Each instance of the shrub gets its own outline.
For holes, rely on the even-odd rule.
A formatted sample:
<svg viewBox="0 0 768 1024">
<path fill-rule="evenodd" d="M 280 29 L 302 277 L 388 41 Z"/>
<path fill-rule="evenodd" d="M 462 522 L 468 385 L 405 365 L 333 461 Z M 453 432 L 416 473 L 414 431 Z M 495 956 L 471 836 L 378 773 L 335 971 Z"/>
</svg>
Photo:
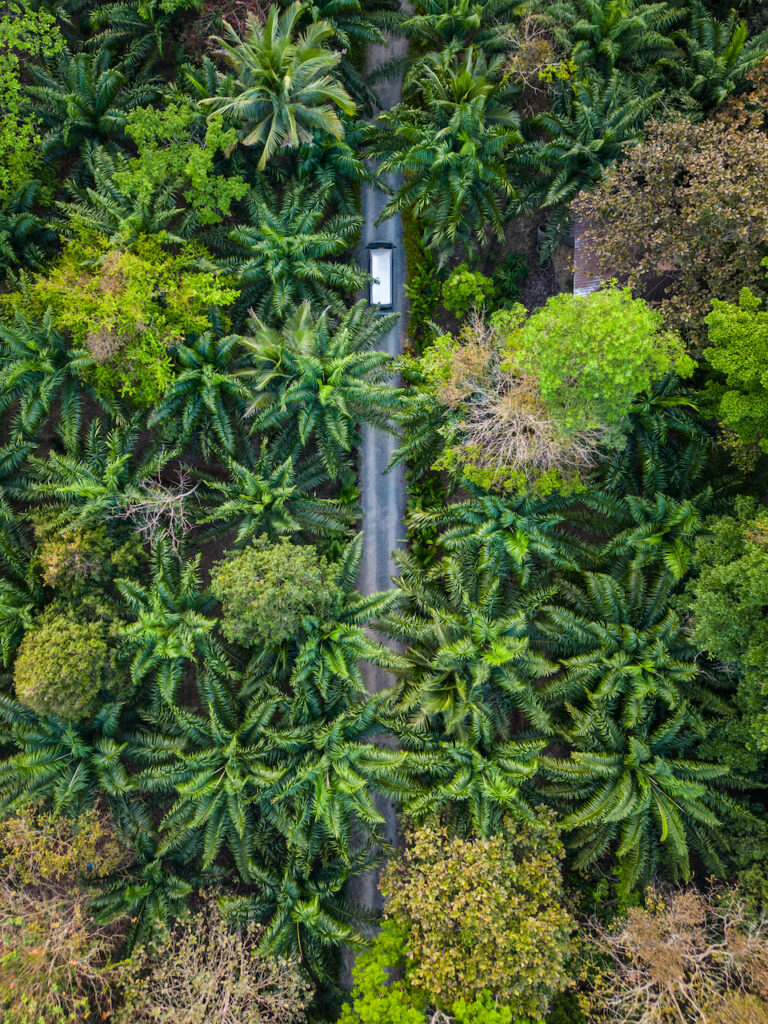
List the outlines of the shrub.
<svg viewBox="0 0 768 1024">
<path fill-rule="evenodd" d="M 0 832 L 0 873 L 7 883 L 22 886 L 44 884 L 50 886 L 72 887 L 82 878 L 98 878 L 107 875 L 126 864 L 126 851 L 106 817 L 95 809 L 83 813 L 76 823 L 34 806 L 29 806 L 23 813 L 4 819 Z"/>
<path fill-rule="evenodd" d="M 530 265 L 526 254 L 511 252 L 495 267 L 493 274 L 493 282 L 497 298 L 497 304 L 502 308 L 508 308 L 519 300 L 523 287 L 526 282 L 530 272 Z"/>
<path fill-rule="evenodd" d="M 258 642 L 279 643 L 290 638 L 299 631 L 303 618 L 308 615 L 322 616 L 331 606 L 338 592 L 332 567 L 311 545 L 297 545 L 286 539 L 270 545 L 266 537 L 261 537 L 253 546 L 243 551 L 232 553 L 213 568 L 210 588 L 222 606 L 222 631 L 229 640 L 248 645 Z"/>
<path fill-rule="evenodd" d="M 511 1008 L 516 1015 L 537 1018 L 545 1014 L 552 996 L 567 985 L 565 962 L 569 949 L 570 917 L 561 904 L 562 890 L 559 862 L 564 852 L 551 824 L 535 828 L 509 822 L 505 833 L 490 839 L 453 837 L 443 825 L 429 824 L 408 833 L 405 852 L 388 866 L 381 881 L 386 916 L 403 929 L 406 939 L 408 984 L 436 1008 L 449 1011 L 459 999 L 468 1003 L 487 998 Z"/>
<path fill-rule="evenodd" d="M 4 822 L 0 842 L 0 1004 L 3 1024 L 70 1024 L 110 1018 L 120 970 L 110 962 L 120 940 L 119 929 L 94 926 L 78 883 L 84 874 L 105 874 L 125 864 L 125 853 L 105 821 L 95 811 L 83 816 L 77 827 L 55 816 L 30 810 L 25 817 L 15 816 Z"/>
<path fill-rule="evenodd" d="M 493 281 L 481 273 L 471 271 L 467 263 L 462 263 L 451 273 L 442 286 L 442 292 L 443 304 L 446 310 L 454 314 L 461 320 L 471 308 L 480 309 L 491 304 L 495 297 L 495 289 Z"/>
<path fill-rule="evenodd" d="M 15 690 L 19 701 L 43 716 L 53 715 L 65 721 L 73 721 L 89 717 L 97 708 L 101 691 L 109 682 L 113 669 L 104 622 L 81 623 L 51 608 L 25 635 L 21 643 L 14 667 Z"/>
<path fill-rule="evenodd" d="M 120 576 L 134 577 L 144 565 L 145 559 L 140 540 L 133 535 L 126 540 L 111 537 L 105 527 L 70 532 L 63 534 L 59 530 L 52 531 L 45 521 L 37 522 L 35 532 L 38 539 L 37 555 L 44 583 L 68 597 L 75 597 L 80 600 L 73 610 L 77 612 L 82 606 L 82 595 L 90 591 L 95 591 Z"/>
<path fill-rule="evenodd" d="M 140 407 L 154 405 L 168 388 L 174 369 L 169 349 L 189 336 L 210 328 L 209 313 L 213 307 L 230 305 L 239 293 L 219 283 L 214 273 L 195 269 L 203 253 L 190 245 L 176 255 L 163 251 L 157 238 L 141 237 L 131 248 L 112 248 L 103 237 L 88 233 L 69 242 L 51 272 L 37 279 L 29 295 L 36 313 L 51 306 L 57 326 L 71 334 L 74 346 L 91 356 L 83 372 L 99 393 L 111 401 L 120 395 Z M 25 301 L 11 296 L 10 303 Z"/>
<path fill-rule="evenodd" d="M 268 960 L 257 952 L 258 933 L 252 929 L 240 932 L 232 930 L 225 922 L 213 903 L 208 900 L 203 910 L 177 923 L 170 933 L 167 943 L 153 950 L 139 949 L 127 968 L 124 1004 L 116 1019 L 117 1024 L 297 1024 L 304 1019 L 311 992 L 297 965 L 285 960 Z"/>
</svg>

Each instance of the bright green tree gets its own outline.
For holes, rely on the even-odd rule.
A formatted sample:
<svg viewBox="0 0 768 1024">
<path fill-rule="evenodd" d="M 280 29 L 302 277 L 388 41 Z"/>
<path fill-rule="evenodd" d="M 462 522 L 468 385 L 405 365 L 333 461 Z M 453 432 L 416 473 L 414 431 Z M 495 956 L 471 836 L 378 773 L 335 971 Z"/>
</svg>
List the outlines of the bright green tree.
<svg viewBox="0 0 768 1024">
<path fill-rule="evenodd" d="M 169 103 L 163 107 L 142 106 L 132 111 L 127 120 L 125 132 L 136 142 L 138 156 L 130 161 L 128 168 L 115 173 L 114 180 L 125 194 L 135 196 L 139 202 L 149 202 L 158 187 L 179 180 L 184 199 L 192 209 L 199 224 L 208 225 L 217 223 L 230 214 L 231 203 L 241 198 L 248 192 L 248 185 L 240 176 L 223 174 L 224 168 L 216 165 L 216 155 L 232 147 L 236 138 L 234 128 L 227 129 L 220 118 L 209 117 L 204 128 L 204 138 L 200 141 L 201 116 L 187 103 Z"/>
<path fill-rule="evenodd" d="M 14 678 L 16 695 L 20 702 L 44 716 L 52 715 L 63 721 L 75 721 L 91 716 L 97 708 L 104 688 L 117 682 L 109 651 L 109 631 L 102 622 L 78 622 L 66 615 L 48 614 L 41 619 L 24 636 L 14 666 Z"/>
<path fill-rule="evenodd" d="M 734 512 L 708 521 L 707 530 L 697 541 L 694 559 L 695 575 L 688 588 L 688 606 L 694 618 L 693 640 L 736 681 L 736 702 L 742 721 L 732 723 L 732 732 L 724 738 L 729 744 L 762 751 L 768 750 L 768 713 L 765 682 L 768 665 L 768 634 L 764 613 L 768 597 L 768 521 L 762 509 L 751 499 L 738 497 Z"/>
<path fill-rule="evenodd" d="M 30 292 L 33 309 L 51 308 L 53 324 L 71 336 L 74 349 L 83 357 L 81 373 L 105 399 L 124 398 L 137 407 L 150 406 L 163 396 L 173 377 L 174 367 L 170 349 L 192 334 L 203 334 L 210 326 L 210 315 L 217 307 L 230 305 L 239 294 L 212 271 L 195 269 L 201 251 L 189 248 L 174 255 L 164 252 L 156 238 L 142 237 L 132 246 L 112 247 L 102 236 L 85 234 L 69 242 L 60 258 L 45 276 L 39 275 Z M 27 300 L 18 300 L 22 309 Z"/>
<path fill-rule="evenodd" d="M 24 0 L 12 0 L 4 6 L 0 22 L 0 38 L 2 54 L 0 61 L 0 107 L 4 111 L 0 130 L 0 200 L 4 201 L 20 188 L 27 187 L 33 171 L 40 163 L 40 122 L 23 109 L 25 97 L 21 74 L 22 68 L 36 59 L 43 58 L 51 59 L 63 49 L 64 41 L 53 14 L 44 9 L 35 10 Z"/>
<path fill-rule="evenodd" d="M 607 443 L 615 445 L 621 438 L 626 419 L 636 398 L 672 370 L 683 376 L 689 376 L 695 367 L 678 336 L 663 329 L 662 318 L 641 299 L 633 299 L 628 289 L 609 287 L 584 297 L 564 293 L 548 299 L 544 306 L 526 319 L 521 306 L 509 313 L 497 313 L 499 328 L 504 336 L 511 369 L 517 368 L 537 378 L 542 399 L 551 417 L 567 432 L 584 429 L 598 429 L 604 432 Z"/>
<path fill-rule="evenodd" d="M 704 357 L 716 373 L 707 385 L 707 390 L 715 405 L 718 417 L 725 428 L 736 451 L 738 461 L 748 467 L 752 467 L 762 453 L 768 452 L 768 324 L 768 312 L 761 309 L 762 301 L 747 288 L 741 290 L 738 305 L 713 299 L 711 313 L 706 317 L 710 346 L 705 350 Z"/>
</svg>

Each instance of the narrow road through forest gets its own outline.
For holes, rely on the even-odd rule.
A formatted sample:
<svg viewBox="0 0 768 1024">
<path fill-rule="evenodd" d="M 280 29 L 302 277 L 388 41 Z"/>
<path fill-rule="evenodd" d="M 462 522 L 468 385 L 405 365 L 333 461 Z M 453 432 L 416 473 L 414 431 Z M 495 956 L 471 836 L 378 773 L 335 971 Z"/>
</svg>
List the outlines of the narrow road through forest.
<svg viewBox="0 0 768 1024">
<path fill-rule="evenodd" d="M 398 443 L 397 438 L 364 425 L 359 458 L 363 529 L 364 533 L 362 565 L 359 576 L 359 588 L 363 594 L 389 589 L 395 569 L 391 551 L 402 544 L 405 532 L 403 523 L 406 499 L 403 468 L 397 467 L 385 474 L 385 469 Z M 362 266 L 368 268 L 368 245 L 373 242 L 386 242 L 394 246 L 392 272 L 393 310 L 401 317 L 387 335 L 382 346 L 394 358 L 402 353 L 406 327 L 405 274 L 402 221 L 399 214 L 376 227 L 376 221 L 387 200 L 387 195 L 373 185 L 366 185 L 362 194 L 363 225 L 359 258 Z M 387 61 L 406 52 L 408 44 L 406 39 L 389 37 L 389 47 L 375 45 L 369 46 L 365 69 L 367 75 Z M 389 109 L 401 100 L 402 75 L 377 84 L 382 109 Z M 373 666 L 366 666 L 365 678 L 369 691 L 375 693 L 392 684 L 391 675 Z"/>
<path fill-rule="evenodd" d="M 364 540 L 362 562 L 358 580 L 360 592 L 367 594 L 390 589 L 396 569 L 392 556 L 393 550 L 403 544 L 405 535 L 404 518 L 406 499 L 404 472 L 399 466 L 388 472 L 384 472 L 399 442 L 395 436 L 383 433 L 366 425 L 362 429 L 362 440 L 359 456 L 359 472 Z M 361 266 L 368 270 L 368 245 L 373 242 L 385 242 L 394 245 L 392 275 L 393 311 L 400 313 L 400 317 L 380 346 L 395 358 L 402 353 L 406 327 L 405 268 L 402 221 L 399 215 L 376 227 L 376 222 L 387 200 L 387 194 L 372 185 L 366 185 L 362 192 L 363 223 L 359 256 Z M 378 888 L 378 872 L 372 871 L 352 880 L 349 894 L 355 903 L 373 909 L 381 908 L 381 897 Z M 405 39 L 388 37 L 389 46 L 369 45 L 365 69 L 367 75 L 389 60 L 406 52 L 408 44 Z M 376 89 L 381 101 L 381 109 L 389 109 L 401 100 L 402 75 L 377 84 Z M 364 664 L 363 671 L 368 691 L 375 694 L 393 684 L 392 676 L 382 668 Z M 375 800 L 387 820 L 387 835 L 392 842 L 396 837 L 396 818 L 390 802 Z M 342 985 L 351 987 L 351 969 L 355 955 L 349 953 L 343 957 Z"/>
</svg>

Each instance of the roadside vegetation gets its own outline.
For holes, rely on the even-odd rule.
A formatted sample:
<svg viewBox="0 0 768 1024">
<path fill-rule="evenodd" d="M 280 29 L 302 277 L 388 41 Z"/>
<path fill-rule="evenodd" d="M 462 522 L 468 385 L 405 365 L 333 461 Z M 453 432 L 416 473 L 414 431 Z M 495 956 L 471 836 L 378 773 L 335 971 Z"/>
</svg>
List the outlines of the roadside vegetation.
<svg viewBox="0 0 768 1024">
<path fill-rule="evenodd" d="M 768 15 L 758 0 L 476 0 L 420 0 L 406 13 L 392 0 L 109 0 L 5 0 L 0 10 L 0 1012 L 1 1024 L 150 1024 L 768 1024 L 768 725 L 765 611 L 768 601 Z M 408 489 L 406 532 L 391 589 L 361 594 L 361 426 L 397 433 Z M 398 317 L 369 306 L 359 257 L 361 190 L 395 174 L 381 218 L 403 218 L 409 310 L 400 360 L 381 350 Z M 366 49 L 391 34 L 408 39 L 408 53 L 366 75 Z M 384 908 L 378 916 L 355 901 L 355 880 L 377 870 Z M 386 75 L 402 75 L 401 102 L 379 111 L 375 89 Z M 579 261 L 601 285 L 589 295 L 573 294 L 574 234 Z M 388 671 L 392 686 L 373 695 L 365 687 L 366 664 Z M 389 807 L 398 813 L 397 842 L 386 827 Z"/>
</svg>

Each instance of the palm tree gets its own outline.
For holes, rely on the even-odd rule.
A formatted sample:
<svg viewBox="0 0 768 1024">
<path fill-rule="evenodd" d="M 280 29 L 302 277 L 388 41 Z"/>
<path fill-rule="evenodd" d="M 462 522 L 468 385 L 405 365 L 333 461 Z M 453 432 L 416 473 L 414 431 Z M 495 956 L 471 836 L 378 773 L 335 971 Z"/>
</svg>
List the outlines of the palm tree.
<svg viewBox="0 0 768 1024">
<path fill-rule="evenodd" d="M 170 181 L 153 193 L 148 200 L 132 195 L 117 184 L 114 176 L 128 169 L 129 159 L 121 152 L 111 152 L 103 147 L 90 147 L 83 160 L 83 168 L 91 182 L 83 186 L 75 177 L 64 183 L 70 198 L 56 204 L 65 216 L 61 228 L 62 234 L 71 236 L 84 229 L 102 235 L 114 248 L 130 245 L 145 237 L 158 237 L 163 244 L 180 243 L 189 236 L 194 225 L 194 216 L 177 205 L 180 189 L 179 182 Z"/>
<path fill-rule="evenodd" d="M 409 727 L 398 719 L 395 731 L 400 745 L 409 752 L 409 770 L 419 781 L 401 801 L 404 813 L 414 820 L 434 819 L 435 815 L 446 815 L 484 837 L 498 834 L 504 818 L 513 817 L 531 822 L 537 819 L 532 805 L 538 800 L 531 793 L 545 741 L 539 739 L 519 739 L 496 743 L 489 752 L 467 740 L 448 739 L 437 730 L 430 732 Z"/>
<path fill-rule="evenodd" d="M 249 411 L 255 412 L 254 431 L 295 428 L 300 446 L 316 445 L 327 473 L 333 481 L 339 478 L 357 441 L 357 425 L 366 422 L 387 430 L 391 413 L 397 404 L 400 390 L 386 382 L 391 373 L 391 358 L 374 347 L 396 321 L 396 315 L 379 316 L 361 301 L 344 314 L 337 325 L 332 325 L 326 311 L 317 316 L 305 302 L 281 331 L 268 327 L 255 316 L 251 321 L 251 336 L 239 339 L 255 365 L 253 370 L 242 371 L 259 396 Z"/>
<path fill-rule="evenodd" d="M 369 44 L 385 44 L 385 37 L 374 21 L 369 10 L 364 10 L 360 0 L 313 0 L 303 6 L 313 22 L 327 23 L 333 31 L 333 40 L 342 54 L 336 73 L 341 82 L 359 106 L 370 112 L 376 101 L 376 96 L 363 77 L 354 59 L 350 54 L 363 53 Z"/>
<path fill-rule="evenodd" d="M 467 555 L 476 561 L 480 571 L 487 571 L 510 584 L 514 581 L 520 588 L 527 587 L 554 569 L 563 570 L 577 569 L 583 556 L 580 546 L 567 532 L 567 502 L 562 499 L 538 499 L 527 497 L 503 498 L 487 494 L 473 484 L 468 484 L 471 499 L 441 508 L 413 512 L 408 523 L 417 531 L 439 531 L 439 543 L 442 551 Z"/>
<path fill-rule="evenodd" d="M 706 6 L 700 2 L 692 2 L 689 7 L 687 24 L 673 35 L 685 58 L 677 63 L 669 62 L 669 71 L 704 109 L 708 109 L 718 105 L 736 88 L 745 75 L 763 59 L 768 45 L 768 29 L 748 40 L 748 22 L 738 18 L 736 11 L 731 11 L 724 20 L 709 16 Z"/>
<path fill-rule="evenodd" d="M 197 837 L 202 841 L 202 868 L 207 871 L 215 863 L 223 846 L 231 853 L 243 882 L 253 881 L 251 869 L 258 829 L 258 802 L 281 774 L 279 769 L 271 770 L 265 760 L 262 734 L 276 708 L 276 701 L 262 691 L 256 699 L 243 700 L 215 674 L 207 673 L 200 681 L 203 712 L 199 713 L 178 706 L 172 699 L 161 709 L 147 716 L 148 733 L 135 737 L 131 752 L 138 762 L 150 765 L 139 777 L 139 784 L 149 792 L 174 794 L 173 802 L 160 823 L 160 838 L 157 851 L 160 856 L 174 855 Z"/>
<path fill-rule="evenodd" d="M 212 476 L 207 477 L 206 501 L 208 506 L 201 522 L 213 524 L 216 531 L 229 530 L 237 526 L 236 545 L 263 534 L 271 538 L 300 531 L 321 537 L 342 536 L 356 513 L 339 501 L 313 496 L 312 491 L 328 478 L 318 458 L 297 462 L 279 439 L 272 442 L 263 442 L 258 455 L 249 447 L 243 463 L 231 458 L 223 459 L 229 478 L 226 482 Z"/>
<path fill-rule="evenodd" d="M 117 804 L 130 798 L 136 789 L 123 764 L 125 746 L 120 737 L 123 708 L 121 703 L 105 704 L 88 723 L 63 723 L 53 718 L 42 718 L 6 695 L 0 695 L 0 735 L 9 752 L 3 762 L 0 774 L 0 812 L 10 815 L 30 804 L 46 800 L 57 813 L 75 816 L 93 805 L 100 795 Z"/>
<path fill-rule="evenodd" d="M 675 583 L 683 579 L 689 568 L 693 543 L 703 527 L 696 501 L 676 499 L 658 492 L 652 500 L 631 495 L 612 501 L 596 492 L 585 498 L 587 507 L 596 509 L 598 516 L 613 505 L 609 512 L 616 524 L 615 531 L 602 547 L 598 557 L 607 565 L 629 564 L 632 568 L 654 565 L 665 570 Z"/>
<path fill-rule="evenodd" d="M 8 423 L 9 434 L 15 440 L 36 439 L 47 419 L 56 411 L 58 418 L 58 430 L 67 445 L 75 444 L 81 427 L 84 388 L 76 372 L 82 361 L 73 356 L 64 338 L 54 327 L 51 311 L 47 310 L 39 323 L 34 322 L 17 309 L 12 323 L 0 319 L 0 413 L 15 410 Z"/>
<path fill-rule="evenodd" d="M 110 50 L 104 47 L 92 55 L 82 52 L 75 54 L 65 48 L 48 59 L 44 67 L 32 65 L 31 70 L 36 85 L 28 87 L 29 113 L 45 127 L 42 148 L 44 156 L 56 157 L 78 150 L 82 151 L 91 143 L 106 144 L 123 140 L 128 115 L 132 109 L 150 104 L 158 97 L 158 91 L 154 81 L 149 79 L 132 83 L 114 60 Z"/>
<path fill-rule="evenodd" d="M 716 852 L 718 817 L 730 809 L 730 800 L 720 789 L 729 767 L 703 762 L 683 756 L 698 739 L 689 724 L 685 705 L 652 728 L 642 726 L 631 733 L 594 718 L 587 729 L 574 715 L 579 740 L 574 739 L 577 749 L 567 758 L 542 758 L 540 764 L 549 781 L 536 790 L 565 812 L 560 825 L 569 833 L 569 844 L 578 851 L 573 863 L 576 868 L 586 868 L 610 854 L 618 859 L 621 888 L 626 894 L 640 889 L 664 866 L 678 879 L 690 877 L 690 848 L 712 872 L 723 870 Z"/>
<path fill-rule="evenodd" d="M 46 260 L 52 253 L 57 242 L 57 233 L 43 216 L 36 211 L 41 199 L 42 184 L 39 180 L 33 179 L 23 183 L 15 192 L 5 199 L 0 210 L 0 276 L 4 277 L 11 268 L 23 267 L 35 271 L 40 270 Z"/>
<path fill-rule="evenodd" d="M 549 715 L 539 699 L 535 682 L 554 671 L 545 659 L 535 653 L 528 643 L 531 621 L 544 595 L 533 588 L 521 595 L 510 594 L 504 580 L 469 557 L 446 556 L 427 570 L 409 554 L 398 554 L 399 585 L 408 602 L 405 610 L 384 620 L 386 631 L 407 646 L 408 671 L 398 690 L 398 708 L 417 729 L 436 731 L 450 740 L 465 741 L 489 757 L 496 747 L 513 738 L 515 719 L 543 736 L 551 731 Z"/>
<path fill-rule="evenodd" d="M 122 648 L 131 655 L 131 680 L 136 687 L 150 675 L 156 673 L 156 689 L 163 700 L 169 703 L 173 701 L 189 662 L 224 666 L 223 655 L 212 633 L 217 621 L 208 615 L 213 609 L 215 603 L 210 596 L 201 591 L 199 579 L 199 555 L 193 561 L 185 562 L 172 552 L 167 542 L 160 541 L 154 552 L 153 578 L 149 587 L 127 578 L 115 581 L 126 608 L 135 620 L 121 627 Z"/>
<path fill-rule="evenodd" d="M 316 847 L 318 854 L 310 862 L 299 852 L 287 852 L 276 845 L 265 856 L 265 862 L 255 870 L 256 894 L 223 899 L 224 911 L 237 923 L 255 922 L 264 926 L 259 949 L 264 956 L 284 955 L 301 961 L 314 979 L 332 986 L 338 973 L 336 953 L 340 947 L 363 949 L 368 943 L 360 924 L 372 925 L 376 919 L 372 913 L 352 903 L 347 894 L 350 880 L 378 867 L 383 859 L 380 851 L 365 845 L 354 848 L 346 860 L 335 857 L 323 858 L 319 837 Z"/>
<path fill-rule="evenodd" d="M 637 401 L 630 413 L 626 447 L 610 454 L 600 469 L 604 489 L 615 495 L 635 494 L 650 497 L 659 492 L 683 498 L 691 498 L 705 490 L 702 476 L 716 443 L 711 431 L 699 416 L 697 401 L 693 392 L 685 388 L 675 375 L 669 375 L 652 385 L 648 392 Z"/>
<path fill-rule="evenodd" d="M 261 177 L 246 200 L 250 223 L 233 229 L 229 236 L 234 244 L 234 254 L 221 260 L 221 266 L 234 276 L 242 294 L 234 308 L 236 321 L 250 308 L 262 319 L 274 325 L 283 321 L 304 301 L 310 301 L 316 315 L 327 307 L 340 316 L 346 308 L 346 298 L 358 292 L 369 278 L 356 264 L 337 258 L 346 255 L 358 236 L 361 219 L 357 213 L 327 217 L 327 208 L 334 188 L 329 184 L 316 189 L 307 184 L 287 183 L 281 193 Z"/>
<path fill-rule="evenodd" d="M 241 39 L 231 26 L 226 26 L 227 40 L 216 37 L 226 61 L 234 72 L 234 95 L 209 97 L 200 101 L 208 110 L 240 126 L 239 137 L 245 146 L 260 145 L 261 151 L 258 167 L 262 171 L 278 149 L 285 146 L 295 148 L 304 143 L 311 143 L 316 134 L 329 134 L 338 139 L 343 138 L 344 129 L 336 111 L 340 109 L 349 116 L 355 114 L 355 105 L 348 93 L 334 78 L 333 72 L 342 58 L 324 45 L 335 32 L 326 22 L 312 22 L 302 35 L 297 36 L 298 23 L 304 11 L 303 4 L 296 2 L 283 11 L 273 5 L 263 27 L 254 16 L 249 18 L 245 39 Z"/>
<path fill-rule="evenodd" d="M 528 143 L 519 153 L 517 162 L 534 170 L 540 177 L 527 188 L 526 205 L 532 207 L 566 206 L 580 191 L 594 187 L 602 177 L 604 170 L 620 156 L 625 148 L 638 140 L 645 116 L 658 98 L 659 94 L 639 97 L 617 71 L 606 82 L 596 79 L 577 79 L 562 84 L 554 110 L 537 115 L 534 120 L 536 127 L 543 130 L 548 137 Z"/>
<path fill-rule="evenodd" d="M 184 9 L 196 6 L 193 2 L 175 4 L 176 10 L 167 11 L 164 4 L 159 5 L 153 0 L 107 0 L 107 2 L 88 6 L 83 22 L 90 34 L 85 47 L 92 49 L 109 48 L 112 52 L 121 54 L 124 66 L 129 73 L 145 72 L 151 70 L 167 54 L 166 43 L 180 17 L 184 17 Z"/>
<path fill-rule="evenodd" d="M 210 331 L 174 348 L 174 358 L 180 368 L 162 399 L 149 415 L 148 427 L 160 426 L 172 445 L 182 450 L 191 445 L 202 452 L 206 459 L 212 460 L 217 448 L 233 456 L 245 443 L 241 423 L 253 395 L 238 373 L 238 340 L 236 336 L 219 339 Z"/>
<path fill-rule="evenodd" d="M 362 155 L 367 149 L 375 129 L 373 125 L 360 120 L 345 120 L 345 138 L 339 141 L 327 135 L 315 140 L 313 144 L 300 146 L 295 155 L 295 167 L 296 179 L 299 184 L 305 186 L 309 195 L 325 195 L 330 211 L 349 217 L 359 215 L 360 185 L 364 182 L 373 182 L 373 175 L 366 166 Z"/>
<path fill-rule="evenodd" d="M 173 922 L 184 915 L 195 889 L 203 885 L 203 879 L 195 869 L 198 852 L 193 843 L 183 849 L 179 849 L 175 857 L 162 857 L 152 848 L 139 848 L 136 861 L 127 873 L 122 871 L 100 882 L 100 891 L 88 901 L 97 923 L 106 924 L 116 920 L 128 921 L 126 944 L 129 952 L 139 945 L 162 939 Z"/>
<path fill-rule="evenodd" d="M 423 224 L 426 243 L 445 258 L 459 242 L 472 251 L 475 238 L 484 243 L 490 227 L 501 238 L 505 202 L 513 193 L 506 164 L 511 152 L 521 141 L 518 116 L 512 108 L 519 93 L 503 73 L 501 55 L 489 62 L 472 48 L 457 57 L 449 50 L 431 56 L 406 83 L 406 101 L 379 116 L 380 131 L 375 148 L 383 155 L 379 172 L 404 175 L 404 179 L 385 208 L 381 220 L 407 209 Z"/>
<path fill-rule="evenodd" d="M 470 44 L 476 46 L 484 53 L 504 50 L 507 45 L 503 27 L 514 22 L 516 4 L 510 0 L 426 0 L 418 5 L 418 13 L 408 13 L 403 15 L 398 27 L 402 33 L 416 42 L 422 51 L 438 51 L 453 43 L 463 48 Z"/>
<path fill-rule="evenodd" d="M 711 867 L 717 866 L 713 842 L 718 810 L 728 809 L 728 799 L 717 792 L 717 781 L 727 774 L 727 766 L 696 761 L 696 748 L 709 729 L 712 715 L 723 711 L 723 705 L 705 684 L 677 614 L 670 606 L 676 577 L 667 569 L 665 552 L 649 558 L 658 538 L 641 526 L 605 546 L 603 557 L 613 573 L 589 572 L 559 585 L 556 602 L 545 606 L 537 619 L 532 642 L 558 655 L 558 673 L 543 684 L 540 694 L 568 754 L 540 759 L 547 782 L 537 790 L 565 813 L 563 824 L 577 853 L 576 866 L 586 866 L 610 853 L 618 858 L 623 886 L 628 891 L 646 882 L 662 863 L 682 877 L 689 873 L 689 846 Z M 667 534 L 683 525 L 667 515 Z M 634 509 L 640 518 L 651 513 L 648 503 Z"/>
<path fill-rule="evenodd" d="M 616 70 L 632 74 L 640 82 L 644 80 L 653 92 L 658 81 L 660 61 L 673 60 L 680 55 L 670 32 L 682 17 L 682 12 L 671 5 L 643 0 L 558 0 L 546 8 L 544 15 L 555 39 L 576 65 L 587 73 L 594 71 L 606 79 Z"/>
<path fill-rule="evenodd" d="M 83 441 L 67 447 L 63 455 L 52 450 L 47 457 L 35 456 L 29 461 L 34 474 L 29 483 L 29 493 L 33 499 L 46 501 L 50 528 L 69 532 L 82 528 L 96 527 L 114 517 L 125 518 L 126 509 L 147 499 L 147 482 L 156 478 L 173 456 L 173 451 L 150 445 L 138 456 L 139 420 L 135 419 L 125 427 L 112 429 L 105 437 L 100 419 L 93 419 Z"/>
</svg>

